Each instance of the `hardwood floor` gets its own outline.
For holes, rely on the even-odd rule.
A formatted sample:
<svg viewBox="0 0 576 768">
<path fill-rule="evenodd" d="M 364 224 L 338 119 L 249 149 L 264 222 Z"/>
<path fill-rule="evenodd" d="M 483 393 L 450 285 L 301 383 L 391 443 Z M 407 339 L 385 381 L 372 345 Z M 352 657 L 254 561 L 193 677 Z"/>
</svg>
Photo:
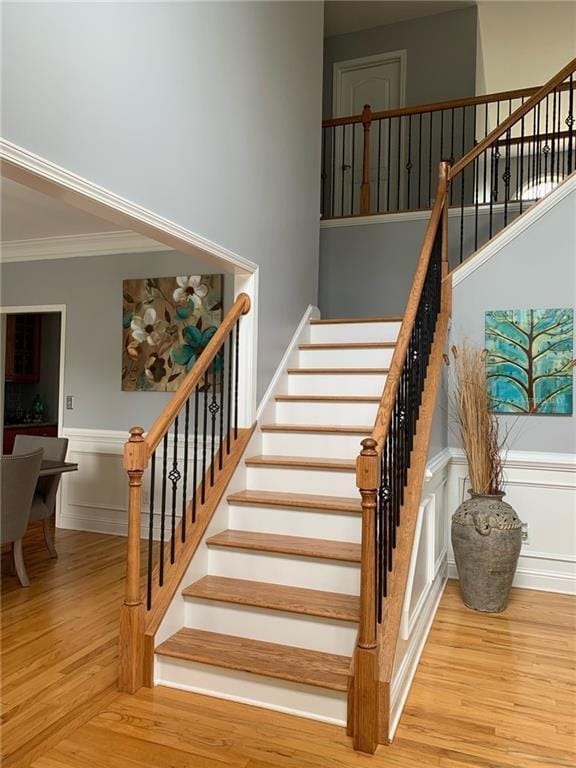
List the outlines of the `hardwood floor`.
<svg viewBox="0 0 576 768">
<path fill-rule="evenodd" d="M 125 539 L 94 534 L 57 531 L 58 562 L 50 560 L 39 538 L 25 543 L 25 556 L 32 587 L 21 590 L 14 576 L 2 576 L 2 767 L 9 768 L 345 768 L 349 766 L 380 768 L 542 768 L 576 766 L 576 699 L 575 695 L 576 597 L 515 589 L 509 609 L 501 615 L 487 616 L 468 611 L 460 602 L 455 582 L 447 586 L 393 745 L 370 757 L 354 753 L 342 728 L 167 688 L 143 689 L 135 696 L 115 692 L 118 610 L 122 595 Z"/>
</svg>

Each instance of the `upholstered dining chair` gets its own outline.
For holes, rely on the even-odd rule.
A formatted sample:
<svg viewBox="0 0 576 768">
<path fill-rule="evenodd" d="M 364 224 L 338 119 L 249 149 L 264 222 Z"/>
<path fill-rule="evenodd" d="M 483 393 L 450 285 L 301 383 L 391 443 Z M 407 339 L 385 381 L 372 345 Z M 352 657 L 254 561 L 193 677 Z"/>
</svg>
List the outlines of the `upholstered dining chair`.
<svg viewBox="0 0 576 768">
<path fill-rule="evenodd" d="M 2 545 L 11 543 L 15 570 L 22 586 L 26 587 L 30 586 L 23 559 L 22 540 L 28 526 L 36 487 L 43 455 L 43 450 L 39 449 L 33 452 L 0 456 L 0 541 Z"/>
<path fill-rule="evenodd" d="M 60 481 L 60 474 L 56 474 L 39 478 L 33 500 L 30 518 L 30 522 L 42 520 L 46 546 L 52 559 L 58 557 L 53 538 L 51 526 L 51 518 L 55 511 L 56 496 Z M 38 449 L 43 449 L 43 460 L 64 462 L 69 441 L 65 438 L 46 437 L 27 435 L 17 435 L 14 443 L 13 454 L 25 453 Z"/>
</svg>

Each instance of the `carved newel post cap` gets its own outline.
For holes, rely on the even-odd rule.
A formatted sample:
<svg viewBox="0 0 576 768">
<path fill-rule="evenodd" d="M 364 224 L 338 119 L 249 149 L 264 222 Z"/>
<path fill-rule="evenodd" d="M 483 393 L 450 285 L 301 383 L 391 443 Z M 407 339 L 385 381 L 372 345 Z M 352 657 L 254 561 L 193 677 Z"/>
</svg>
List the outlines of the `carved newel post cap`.
<svg viewBox="0 0 576 768">
<path fill-rule="evenodd" d="M 366 438 L 361 442 L 362 448 L 361 455 L 366 456 L 372 456 L 377 455 L 376 446 L 377 448 L 377 441 L 372 438 Z"/>
<path fill-rule="evenodd" d="M 145 439 L 143 437 L 144 431 L 143 427 L 135 426 L 129 429 L 130 436 L 129 441 L 132 442 L 141 442 Z"/>
</svg>

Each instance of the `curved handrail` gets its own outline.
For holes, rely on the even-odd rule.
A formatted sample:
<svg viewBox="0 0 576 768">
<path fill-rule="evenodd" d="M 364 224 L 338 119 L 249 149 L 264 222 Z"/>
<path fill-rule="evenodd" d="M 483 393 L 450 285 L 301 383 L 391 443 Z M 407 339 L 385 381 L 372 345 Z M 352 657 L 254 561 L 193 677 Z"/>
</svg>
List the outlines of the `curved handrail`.
<svg viewBox="0 0 576 768">
<path fill-rule="evenodd" d="M 453 179 L 480 155 L 484 152 L 498 139 L 534 108 L 542 100 L 557 87 L 562 85 L 565 79 L 576 71 L 576 58 L 574 58 L 561 70 L 555 75 L 530 98 L 513 112 L 462 158 L 451 167 L 449 175 L 450 180 Z M 570 88 L 571 84 L 566 84 L 565 88 Z"/>
<path fill-rule="evenodd" d="M 545 86 L 534 86 L 528 88 L 506 91 L 478 96 L 455 99 L 387 110 L 371 112 L 370 116 L 372 120 L 392 118 L 432 112 L 443 110 L 448 110 L 512 100 L 525 97 L 531 97 L 539 93 Z M 353 115 L 322 120 L 322 127 L 328 127 L 358 123 L 362 123 L 362 113 Z M 569 86 L 562 86 L 562 90 L 567 90 Z"/>
<path fill-rule="evenodd" d="M 426 231 L 422 248 L 395 348 L 382 397 L 377 413 L 371 437 L 376 443 L 376 450 L 380 453 L 386 439 L 390 423 L 390 416 L 397 392 L 422 292 L 431 255 L 435 236 L 441 223 L 448 190 L 449 162 L 441 162 L 440 167 L 439 180 L 436 197 Z"/>
<path fill-rule="evenodd" d="M 244 293 L 240 293 L 214 335 L 194 365 L 144 438 L 149 456 L 154 451 L 192 393 L 204 375 L 240 316 L 248 313 L 251 305 L 250 297 Z"/>
</svg>

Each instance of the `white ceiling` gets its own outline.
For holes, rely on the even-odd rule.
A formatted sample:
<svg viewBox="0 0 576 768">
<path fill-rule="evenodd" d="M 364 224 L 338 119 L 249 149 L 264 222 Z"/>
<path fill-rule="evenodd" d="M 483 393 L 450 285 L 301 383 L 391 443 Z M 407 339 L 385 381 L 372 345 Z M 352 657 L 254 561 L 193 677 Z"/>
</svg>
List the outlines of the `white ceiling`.
<svg viewBox="0 0 576 768">
<path fill-rule="evenodd" d="M 476 0 L 407 0 L 403 1 L 391 0 L 326 0 L 325 4 L 324 27 L 324 36 L 328 37 L 372 28 L 378 26 L 391 24 L 411 19 L 439 14 L 476 4 Z"/>
<path fill-rule="evenodd" d="M 2 179 L 0 194 L 1 216 L 1 242 L 71 235 L 77 235 L 116 231 L 122 228 L 102 219 L 98 218 L 41 193 L 7 179 Z"/>
</svg>

